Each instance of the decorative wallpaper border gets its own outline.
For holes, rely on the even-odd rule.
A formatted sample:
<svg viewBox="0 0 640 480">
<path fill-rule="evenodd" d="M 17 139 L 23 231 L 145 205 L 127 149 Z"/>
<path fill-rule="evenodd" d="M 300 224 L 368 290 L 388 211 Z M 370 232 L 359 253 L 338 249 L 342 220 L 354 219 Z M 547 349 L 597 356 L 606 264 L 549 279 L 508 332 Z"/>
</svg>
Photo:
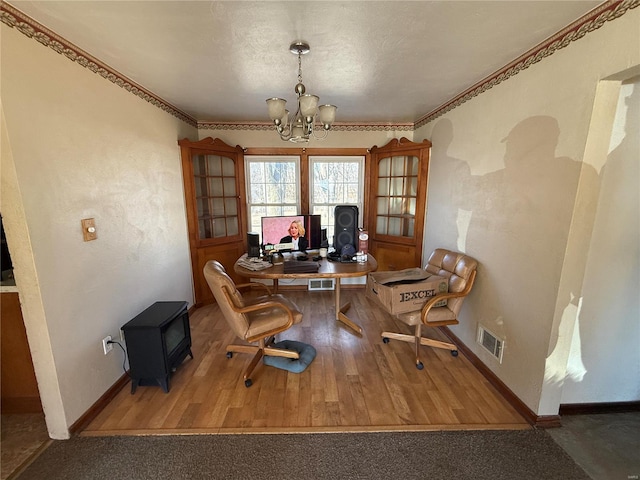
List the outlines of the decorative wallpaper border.
<svg viewBox="0 0 640 480">
<path fill-rule="evenodd" d="M 391 124 L 361 123 L 337 123 L 331 128 L 335 131 L 412 131 L 430 122 L 515 75 L 589 33 L 599 28 L 607 22 L 620 17 L 628 11 L 640 5 L 640 0 L 609 0 L 588 13 L 559 32 L 522 55 L 504 67 L 472 86 L 442 105 L 413 123 Z M 4 1 L 0 0 L 0 21 L 59 53 L 73 61 L 192 126 L 204 130 L 235 130 L 266 131 L 274 129 L 270 122 L 200 122 L 154 94 L 50 30 Z"/>
<path fill-rule="evenodd" d="M 339 122 L 332 125 L 331 130 L 334 131 L 413 131 L 414 127 L 414 123 L 394 124 L 358 123 L 353 123 Z M 275 130 L 273 123 L 269 122 L 198 122 L 198 129 L 207 130 L 238 130 L 261 131 L 270 131 Z"/>
<path fill-rule="evenodd" d="M 194 118 L 175 107 L 86 52 L 53 32 L 4 1 L 0 1 L 0 21 L 10 27 L 15 28 L 26 36 L 34 39 L 51 49 L 117 85 L 190 125 L 197 128 L 197 122 Z"/>
<path fill-rule="evenodd" d="M 488 77 L 472 86 L 425 116 L 421 117 L 414 125 L 415 130 L 471 99 L 499 84 L 554 53 L 602 26 L 606 22 L 618 18 L 631 9 L 638 7 L 640 0 L 617 0 L 605 2 L 559 32 L 522 55 Z"/>
</svg>

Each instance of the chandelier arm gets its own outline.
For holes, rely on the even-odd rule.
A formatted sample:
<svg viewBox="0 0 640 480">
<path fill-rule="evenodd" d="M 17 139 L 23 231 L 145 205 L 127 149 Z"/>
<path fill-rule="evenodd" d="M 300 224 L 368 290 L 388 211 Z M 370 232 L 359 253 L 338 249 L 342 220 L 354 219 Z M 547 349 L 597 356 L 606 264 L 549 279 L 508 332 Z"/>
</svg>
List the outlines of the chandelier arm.
<svg viewBox="0 0 640 480">
<path fill-rule="evenodd" d="M 297 109 L 293 115 L 283 107 L 286 101 L 275 97 L 267 100 L 270 117 L 275 123 L 276 131 L 282 140 L 297 143 L 309 142 L 311 136 L 319 140 L 326 138 L 331 125 L 335 119 L 335 106 L 325 104 L 318 109 L 319 98 L 315 95 L 305 94 L 306 90 L 302 78 L 302 66 L 301 57 L 310 51 L 309 45 L 304 42 L 297 42 L 290 45 L 290 52 L 298 55 L 298 83 L 294 89 L 297 96 Z M 324 130 L 319 135 L 316 130 Z M 285 115 L 281 114 L 284 109 Z"/>
<path fill-rule="evenodd" d="M 276 131 L 279 135 L 282 141 L 287 141 L 291 138 L 292 134 L 292 125 L 291 121 L 288 121 L 287 125 L 280 132 L 276 126 Z"/>
<path fill-rule="evenodd" d="M 325 128 L 320 128 L 324 134 L 320 136 L 319 137 L 316 133 L 317 128 L 313 128 L 312 134 L 315 139 L 320 140 L 324 139 L 328 136 L 329 130 L 323 129 Z"/>
</svg>

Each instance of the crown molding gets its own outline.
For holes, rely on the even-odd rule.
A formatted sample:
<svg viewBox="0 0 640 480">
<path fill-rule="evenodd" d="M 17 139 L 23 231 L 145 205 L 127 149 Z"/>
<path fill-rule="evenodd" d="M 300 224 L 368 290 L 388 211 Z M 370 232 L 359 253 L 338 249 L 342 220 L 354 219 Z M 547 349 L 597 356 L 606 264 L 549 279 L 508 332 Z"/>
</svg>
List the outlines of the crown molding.
<svg viewBox="0 0 640 480">
<path fill-rule="evenodd" d="M 386 123 L 362 123 L 340 122 L 332 125 L 331 131 L 413 131 L 414 127 L 413 123 L 390 124 Z M 198 122 L 198 129 L 207 130 L 238 130 L 261 131 L 274 131 L 274 124 L 271 122 Z"/>
<path fill-rule="evenodd" d="M 510 78 L 575 41 L 583 37 L 587 34 L 601 27 L 607 22 L 618 18 L 631 9 L 638 7 L 640 0 L 617 0 L 606 2 L 590 11 L 579 19 L 531 49 L 499 70 L 465 90 L 447 102 L 416 121 L 414 125 L 416 129 L 432 121 L 482 93 Z"/>
<path fill-rule="evenodd" d="M 159 97 L 88 53 L 55 33 L 4 1 L 0 1 L 0 21 L 10 27 L 15 28 L 27 37 L 37 40 L 38 42 L 108 80 L 122 88 L 192 126 L 197 127 L 197 121 L 192 117 Z"/>
<path fill-rule="evenodd" d="M 607 22 L 616 19 L 640 5 L 640 0 L 609 0 L 590 11 L 579 19 L 500 69 L 462 92 L 413 123 L 392 124 L 388 123 L 344 122 L 333 124 L 332 131 L 412 131 L 423 126 L 486 91 L 516 75 L 522 71 L 602 26 Z M 0 21 L 73 61 L 192 126 L 204 130 L 233 130 L 266 131 L 274 129 L 270 122 L 200 122 L 115 70 L 75 45 L 56 34 L 3 0 L 0 0 Z"/>
</svg>

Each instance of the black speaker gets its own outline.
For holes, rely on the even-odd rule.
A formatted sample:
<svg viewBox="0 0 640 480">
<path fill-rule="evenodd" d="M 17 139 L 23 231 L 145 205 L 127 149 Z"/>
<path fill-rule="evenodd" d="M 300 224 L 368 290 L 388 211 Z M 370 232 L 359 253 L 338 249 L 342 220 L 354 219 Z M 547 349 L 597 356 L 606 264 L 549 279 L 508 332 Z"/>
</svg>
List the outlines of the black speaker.
<svg viewBox="0 0 640 480">
<path fill-rule="evenodd" d="M 352 245 L 355 250 L 358 239 L 357 233 L 358 217 L 358 207 L 351 205 L 336 205 L 334 212 L 334 219 L 335 223 L 334 236 L 334 248 L 339 254 L 345 245 Z"/>
<path fill-rule="evenodd" d="M 255 233 L 247 233 L 248 257 L 260 257 L 260 248 L 259 235 Z"/>
<path fill-rule="evenodd" d="M 320 248 L 321 244 L 321 215 L 305 215 L 305 226 L 307 234 L 306 235 L 309 242 L 309 249 L 316 249 Z"/>
<path fill-rule="evenodd" d="M 328 229 L 325 228 L 321 229 L 321 240 L 320 247 L 323 248 L 328 248 L 329 244 L 328 243 L 327 230 Z"/>
</svg>

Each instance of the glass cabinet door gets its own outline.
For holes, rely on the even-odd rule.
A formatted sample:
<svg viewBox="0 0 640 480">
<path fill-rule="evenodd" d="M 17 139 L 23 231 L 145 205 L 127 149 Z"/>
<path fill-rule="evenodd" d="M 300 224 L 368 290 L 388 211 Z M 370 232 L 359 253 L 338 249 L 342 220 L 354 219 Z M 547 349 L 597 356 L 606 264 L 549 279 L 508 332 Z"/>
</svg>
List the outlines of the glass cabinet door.
<svg viewBox="0 0 640 480">
<path fill-rule="evenodd" d="M 413 237 L 415 230 L 416 202 L 418 179 L 418 172 L 419 160 L 417 156 L 411 155 L 395 156 L 382 158 L 378 165 L 378 177 L 377 200 L 375 231 L 378 234 L 405 237 Z"/>
<path fill-rule="evenodd" d="M 370 250 L 376 259 L 380 270 L 398 270 L 422 265 L 422 245 L 426 204 L 426 196 L 429 153 L 431 144 L 427 139 L 421 143 L 414 143 L 405 138 L 391 140 L 386 146 L 371 148 L 371 180 L 369 194 L 369 206 L 368 221 Z"/>
<path fill-rule="evenodd" d="M 239 199 L 236 184 L 235 163 L 233 159 L 228 156 L 197 153 L 192 157 L 198 224 L 198 236 L 199 240 L 235 236 L 239 235 Z"/>
<path fill-rule="evenodd" d="M 244 168 L 244 153 L 240 146 L 233 147 L 220 140 L 209 137 L 198 141 L 180 140 L 184 188 L 196 305 L 200 305 L 214 301 L 213 295 L 202 272 L 207 261 L 214 259 L 222 263 L 229 274 L 237 281 L 241 281 L 233 271 L 234 262 L 246 251 L 246 218 Z"/>
</svg>

